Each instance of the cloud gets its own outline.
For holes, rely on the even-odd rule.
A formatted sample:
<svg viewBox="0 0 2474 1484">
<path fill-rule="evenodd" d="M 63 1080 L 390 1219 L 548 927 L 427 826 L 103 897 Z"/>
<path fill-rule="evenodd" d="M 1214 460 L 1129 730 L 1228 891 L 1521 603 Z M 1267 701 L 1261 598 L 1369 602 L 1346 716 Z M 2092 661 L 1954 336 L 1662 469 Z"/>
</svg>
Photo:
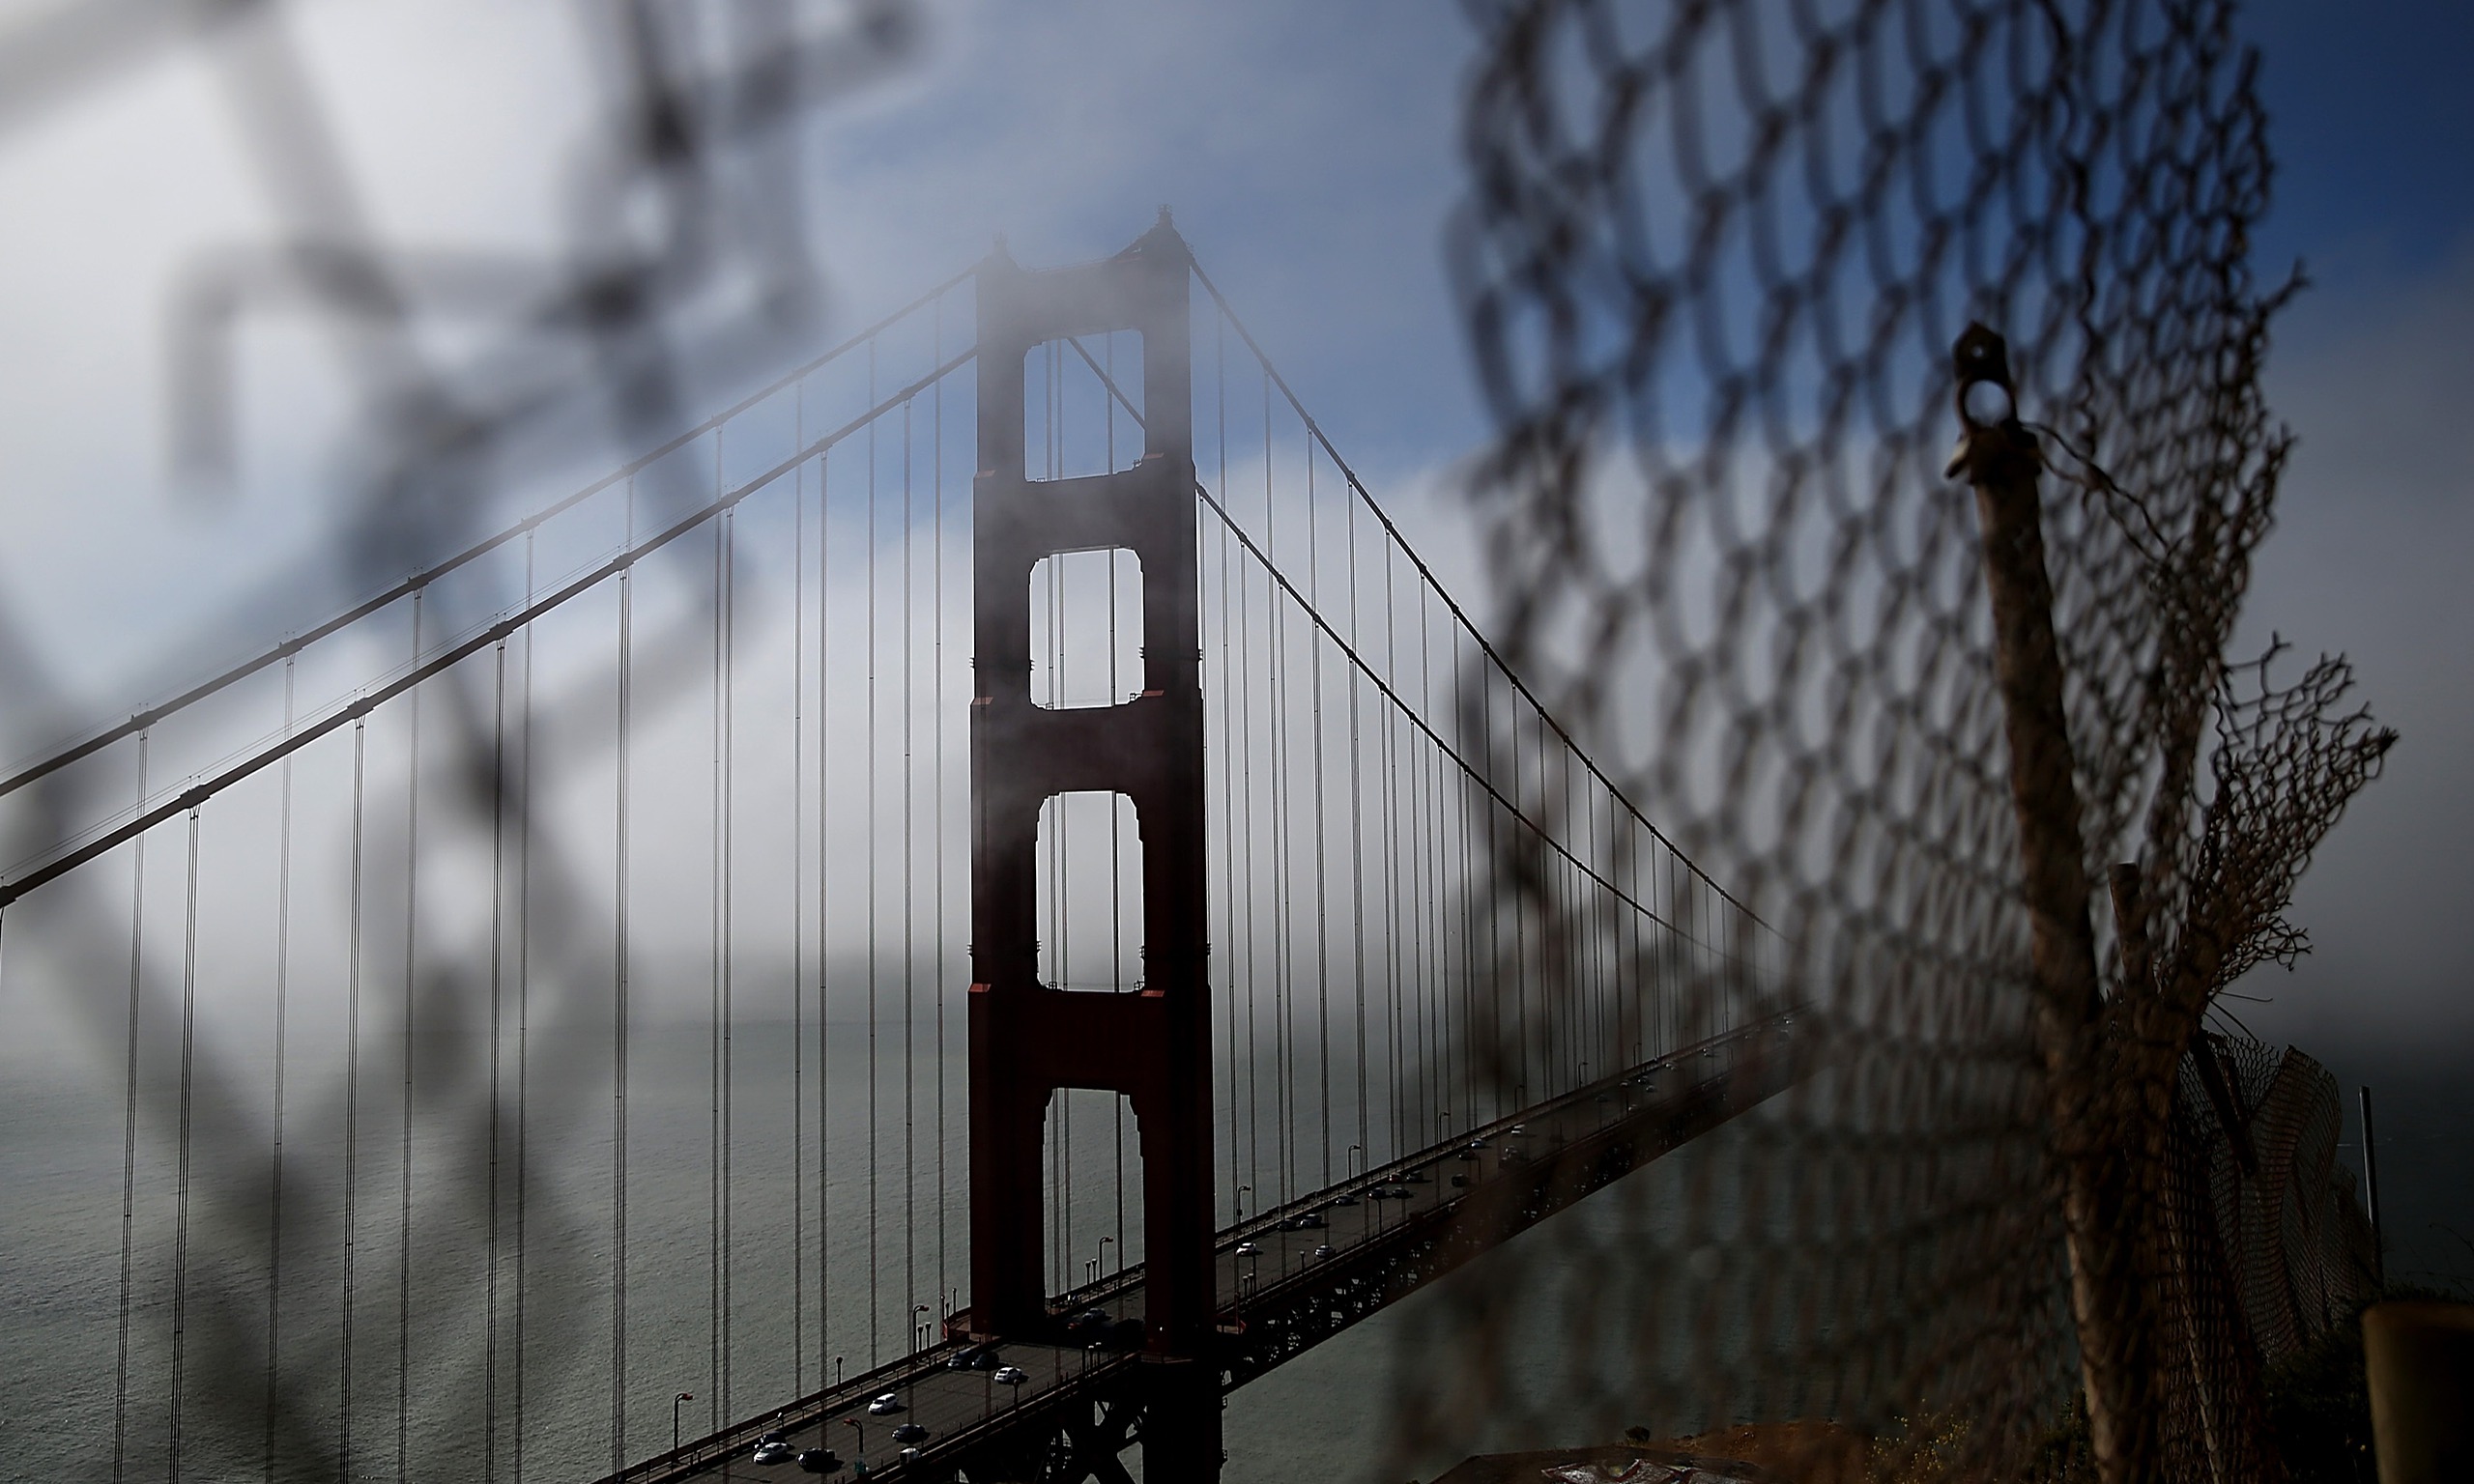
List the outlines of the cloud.
<svg viewBox="0 0 2474 1484">
<path fill-rule="evenodd" d="M 2474 947 L 2454 929 L 2474 891 L 2474 687 L 2467 684 L 2468 656 L 2474 656 L 2474 601 L 2466 581 L 2466 555 L 2474 550 L 2474 467 L 2462 445 L 2466 386 L 2474 384 L 2474 242 L 2431 273 L 2345 294 L 2306 299 L 2293 315 L 2271 364 L 2271 402 L 2300 437 L 2282 499 L 2282 522 L 2259 555 L 2244 639 L 2257 645 L 2275 630 L 2303 652 L 2344 651 L 2356 665 L 2362 698 L 2403 734 L 2383 777 L 2358 798 L 2305 877 L 2294 913 L 2317 946 L 2293 975 L 2256 973 L 2244 988 L 2279 999 L 2252 1020 L 2303 1041 L 2328 1035 L 2402 1055 L 2474 1039 Z"/>
</svg>

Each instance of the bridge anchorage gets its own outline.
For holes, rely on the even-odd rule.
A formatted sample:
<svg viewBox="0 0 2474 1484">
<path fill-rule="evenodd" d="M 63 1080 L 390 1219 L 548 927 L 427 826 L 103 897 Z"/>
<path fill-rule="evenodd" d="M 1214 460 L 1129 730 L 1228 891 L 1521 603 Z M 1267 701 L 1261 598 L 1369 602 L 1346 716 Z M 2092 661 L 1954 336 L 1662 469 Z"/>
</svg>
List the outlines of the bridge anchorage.
<svg viewBox="0 0 2474 1484">
<path fill-rule="evenodd" d="M 1077 267 L 1028 271 L 1000 249 L 977 269 L 977 398 L 973 528 L 974 655 L 970 703 L 969 1303 L 943 1319 L 940 1343 L 614 1474 L 605 1484 L 649 1484 L 734 1469 L 770 1438 L 777 1457 L 837 1475 L 849 1463 L 837 1450 L 881 1430 L 871 1463 L 925 1478 L 1000 1481 L 1130 1480 L 1119 1455 L 1139 1444 L 1147 1479 L 1219 1478 L 1224 1395 L 1808 1073 L 1810 1039 L 1758 987 L 1745 932 L 1768 930 L 1679 857 L 1656 904 L 1657 877 L 1547 842 L 1575 883 L 1687 945 L 1706 910 L 1700 989 L 1732 985 L 1733 1014 L 1712 1002 L 1654 1030 L 1640 1011 L 1614 1012 L 1594 1045 L 1580 1016 L 1519 1034 L 1563 1039 L 1571 1074 L 1456 1130 L 1407 1141 L 1403 1155 L 1323 1183 L 1244 1211 L 1241 1184 L 1225 1224 L 1214 1213 L 1213 850 L 1207 760 L 1205 513 L 1392 705 L 1407 710 L 1402 681 L 1374 673 L 1360 637 L 1333 625 L 1197 474 L 1193 285 L 1209 287 L 1164 208 L 1157 225 L 1116 258 Z M 1075 792 L 1129 800 L 1140 845 L 1140 980 L 1131 986 L 1070 988 L 1042 965 L 1042 809 Z M 1132 1112 L 1140 1154 L 1144 1260 L 1053 1293 L 1045 1151 L 1068 1090 L 1113 1094 Z M 1046 705 L 1035 696 L 1034 569 L 1078 553 L 1130 554 L 1139 567 L 1141 688 L 1099 705 Z M 1082 476 L 1035 478 L 1028 456 L 1026 366 L 1086 366 L 1111 406 L 1141 430 L 1139 458 Z M 1441 769 L 1495 822 L 1543 833 L 1520 792 L 1416 720 Z M 1605 817 L 1668 847 L 1505 671 L 1540 739 L 1551 732 L 1613 801 Z M 1130 334 L 1140 342 L 1138 377 L 1121 383 L 1083 341 Z M 1461 965 L 1462 1017 L 1474 1024 L 1478 974 Z M 1663 956 L 1638 949 L 1625 969 L 1651 978 Z M 1263 399 L 1288 390 L 1263 363 Z"/>
</svg>

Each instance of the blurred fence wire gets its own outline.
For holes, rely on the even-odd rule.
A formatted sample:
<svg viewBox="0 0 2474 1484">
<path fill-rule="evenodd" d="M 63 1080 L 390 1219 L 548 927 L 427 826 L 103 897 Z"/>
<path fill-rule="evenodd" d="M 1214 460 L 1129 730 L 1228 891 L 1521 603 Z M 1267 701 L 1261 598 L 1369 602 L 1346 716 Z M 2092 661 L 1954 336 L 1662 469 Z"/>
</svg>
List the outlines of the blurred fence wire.
<svg viewBox="0 0 2474 1484">
<path fill-rule="evenodd" d="M 2269 183 L 2264 123 L 2226 0 L 1469 0 L 1480 45 L 1463 135 L 1473 186 L 1450 243 L 1500 442 L 1472 486 L 1494 569 L 1497 658 L 1538 700 L 1531 723 L 1466 714 L 1467 749 L 1520 756 L 1551 715 L 1762 936 L 1760 984 L 1733 952 L 1651 963 L 1605 902 L 1557 887 L 1535 841 L 1497 863 L 1502 935 L 1501 983 L 1593 993 L 1574 964 L 1644 964 L 1691 1003 L 1791 991 L 1832 1053 L 1807 1085 L 1552 1224 L 1415 1324 L 1394 1403 L 1401 1451 L 1424 1456 L 1548 1418 L 1711 1437 L 1744 1423 L 1831 1422 L 1886 1476 L 2275 1477 L 2259 1424 L 2258 1371 L 2373 1283 L 2351 1200 L 2329 1182 L 2334 1087 L 2231 1031 L 2216 997 L 2242 971 L 2308 948 L 2283 915 L 2298 871 L 2393 738 L 2347 703 L 2349 671 L 2227 651 L 2287 445 L 2258 388 L 2270 318 L 2292 286 L 2261 286 L 2246 257 Z M 268 310 L 312 307 L 360 415 L 354 483 L 319 560 L 353 594 L 400 679 L 444 666 L 381 716 L 306 637 L 0 780 L 0 905 L 9 974 L 44 980 L 114 1072 L 117 1292 L 77 1291 L 66 1324 L 117 1323 L 14 1352 L 97 1361 L 30 1456 L 93 1464 L 107 1412 L 112 1472 L 282 1477 L 614 1470 L 658 1446 L 659 1414 L 628 1405 L 627 978 L 712 981 L 710 1274 L 642 1252 L 640 1303 L 639 1352 L 709 1339 L 708 1421 L 732 1421 L 728 1081 L 730 886 L 714 887 L 710 966 L 628 947 L 628 738 L 712 726 L 710 818 L 647 786 L 637 826 L 664 844 L 710 824 L 681 878 L 729 877 L 732 665 L 765 565 L 728 535 L 740 461 L 795 423 L 803 454 L 822 416 L 804 369 L 575 498 L 608 497 L 581 537 L 507 509 L 526 478 L 687 428 L 714 392 L 810 356 L 826 309 L 796 131 L 905 60 L 919 29 L 906 3 L 577 4 L 574 36 L 595 101 L 561 183 L 563 243 L 534 258 L 397 240 L 378 185 L 358 173 L 291 7 L 111 1 L 41 10 L 0 28 L 0 144 L 157 55 L 183 47 L 213 69 L 275 221 L 264 238 L 186 264 L 169 307 L 171 444 L 188 478 L 235 480 L 235 337 Z M 287 740 L 315 714 L 337 740 L 301 762 L 303 878 L 351 903 L 349 925 L 294 926 L 294 763 L 254 768 L 273 928 L 272 1057 L 223 1044 L 213 1026 L 221 863 L 176 722 L 245 681 Z M 945 1289 L 944 1092 L 921 1152 L 902 1124 L 903 1283 L 878 1278 L 877 1164 L 893 1172 L 869 1123 L 866 1229 L 826 1231 L 821 967 L 818 969 L 814 1297 L 824 1305 L 833 1242 L 865 1246 L 869 1356 Z M 867 376 L 851 426 L 900 416 L 904 684 L 922 585 L 940 656 L 943 468 L 929 486 L 938 546 L 914 561 L 909 457 L 942 457 L 940 381 L 964 354 L 945 323 L 947 284 L 901 314 L 917 365 Z M 616 599 L 617 666 L 533 669 L 536 548 L 633 581 L 639 538 L 712 516 L 713 561 Z M 797 719 L 831 659 L 823 607 L 789 622 L 791 805 L 788 854 L 876 880 L 824 818 L 825 724 Z M 1986 599 L 1987 521 L 2027 496 L 2048 690 L 2017 684 L 2020 628 Z M 0 680 L 20 755 L 72 703 L 58 662 L 0 602 Z M 819 457 L 813 530 L 802 471 L 784 526 L 795 614 L 857 492 Z M 809 1300 L 805 1190 L 792 1195 L 787 1384 L 799 1395 L 842 1362 Z M 616 776 L 616 841 L 560 828 L 558 788 Z M 344 1047 L 339 1084 L 285 1090 L 286 1034 Z M 784 905 L 792 1012 L 828 923 Z M 1992 328 L 2004 374 L 1961 378 L 1952 348 L 1971 321 Z M 294 931 L 333 993 L 285 999 Z M 104 840 L 127 873 L 35 876 Z M 1528 1053 L 1475 1044 L 1446 1066 L 1516 1069 Z M 92 1267 L 31 1250 L 11 1257 L 91 1288 Z M 801 1167 L 805 1091 L 783 1135 Z M 910 1164 L 935 1158 L 929 1217 Z"/>
<path fill-rule="evenodd" d="M 2308 856 L 2394 739 L 2350 703 L 2344 661 L 2238 660 L 2227 649 L 2288 446 L 2259 392 L 2270 320 L 2299 280 L 2259 282 L 2248 255 L 2271 178 L 2265 120 L 2227 0 L 1718 0 L 1653 6 L 1599 0 L 1476 0 L 1480 50 L 1462 125 L 1470 189 L 1449 241 L 1498 448 L 1473 481 L 1511 662 L 1689 854 L 1784 935 L 1793 984 L 1834 1038 L 1832 1070 L 1731 1134 L 1623 1187 L 1633 1209 L 1541 1242 L 1528 1278 L 1462 1296 L 1454 1336 L 1554 1330 L 1560 1361 L 1525 1376 L 1505 1345 L 1422 1345 L 1403 1372 L 1399 1436 L 1411 1452 L 1468 1435 L 1470 1416 L 1571 1414 L 1680 1436 L 1751 1423 L 1834 1421 L 1888 1477 L 1999 1477 L 2086 1469 L 2107 1479 L 2278 1477 L 2258 1421 L 2257 1320 L 2231 1298 L 2230 1253 L 2267 1261 L 2226 1189 L 2264 1178 L 2226 1141 L 2256 1125 L 2259 1077 L 2218 1066 L 2219 992 L 2245 969 L 2308 948 L 2282 914 Z M 2359 1248 L 2329 1231 L 2296 1252 L 2311 1293 L 2364 1291 Z M 2324 1230 L 2350 1199 L 2313 1175 L 2298 1198 Z"/>
<path fill-rule="evenodd" d="M 590 981 L 607 979 L 608 910 L 585 881 L 608 867 L 555 827 L 558 748 L 535 777 L 534 743 L 608 707 L 607 685 L 533 690 L 533 642 L 485 644 L 370 724 L 365 698 L 325 754 L 302 753 L 298 873 L 293 759 L 262 776 L 281 783 L 281 956 L 246 972 L 274 997 L 272 1048 L 216 1035 L 218 985 L 197 966 L 223 937 L 217 876 L 258 867 L 255 839 L 200 866 L 201 775 L 179 727 L 231 746 L 231 690 L 268 718 L 281 685 L 280 739 L 310 720 L 319 683 L 368 684 L 366 646 L 321 670 L 328 650 L 411 639 L 398 677 L 501 619 L 574 547 L 537 518 L 502 531 L 527 482 L 638 451 L 758 375 L 813 356 L 829 309 L 800 130 L 901 66 L 916 45 L 917 14 L 905 1 L 575 4 L 565 35 L 590 96 L 555 181 L 557 241 L 531 255 L 408 239 L 388 186 L 355 153 L 300 6 L 118 0 L 15 8 L 0 30 L 0 148 L 169 55 L 204 69 L 272 220 L 262 236 L 182 263 L 166 297 L 170 442 L 182 480 L 209 490 L 252 476 L 236 465 L 236 343 L 262 318 L 308 310 L 353 414 L 349 489 L 326 506 L 311 576 L 363 604 L 199 689 L 60 749 L 49 730 L 78 709 L 69 666 L 0 602 L 0 676 L 14 755 L 43 757 L 1 785 L 0 854 L 14 863 L 1 918 L 14 978 L 41 982 L 115 1076 L 115 1139 L 118 1204 L 118 1296 L 97 1294 L 77 1213 L 36 1209 L 10 1262 L 28 1293 L 49 1281 L 66 1312 L 12 1343 L 12 1460 L 30 1469 L 266 1478 L 472 1471 L 588 1471 L 643 1449 L 661 1418 L 625 1419 L 624 1354 L 586 1363 L 588 1314 L 624 1314 L 572 1194 L 598 1144 L 578 1070 Z M 696 685 L 645 683 L 692 668 L 727 599 L 683 578 L 633 633 L 643 728 Z M 716 434 L 687 457 L 639 460 L 622 480 L 629 542 L 706 504 L 723 467 Z M 163 807 L 174 818 L 136 836 L 110 881 L 91 870 L 22 903 L 33 866 Z M 295 898 L 341 881 L 350 862 L 350 1027 L 340 963 L 316 962 Z M 416 908 L 406 835 L 448 841 L 446 904 Z M 84 1112 L 19 1089 L 16 1105 L 31 1160 Z M 379 900 L 396 901 L 400 985 L 378 985 Z M 608 1430 L 574 1431 L 581 1377 L 607 1384 Z M 209 642 L 256 639 L 266 594 L 251 592 Z M 323 850 L 342 817 L 342 738 L 350 738 L 350 849 Z M 403 812 L 363 833 L 364 780 Z M 515 1018 L 523 983 L 532 987 L 529 1089 Z M 342 1310 L 307 1315 L 310 1289 L 341 1280 Z M 291 1068 L 329 1038 L 357 1060 Z M 486 900 L 487 947 L 472 944 L 471 895 Z M 342 1185 L 303 1166 L 341 1148 Z M 527 1321 L 537 1415 L 525 1419 Z"/>
</svg>

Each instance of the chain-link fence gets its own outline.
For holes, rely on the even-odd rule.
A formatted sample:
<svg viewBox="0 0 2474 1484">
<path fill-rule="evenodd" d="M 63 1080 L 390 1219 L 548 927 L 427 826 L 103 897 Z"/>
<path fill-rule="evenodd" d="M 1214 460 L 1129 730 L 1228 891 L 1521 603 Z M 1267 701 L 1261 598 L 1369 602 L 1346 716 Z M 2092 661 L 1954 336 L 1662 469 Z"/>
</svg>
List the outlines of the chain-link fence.
<svg viewBox="0 0 2474 1484">
<path fill-rule="evenodd" d="M 2346 704 L 2344 662 L 2236 661 L 2227 647 L 2288 444 L 2258 391 L 2270 318 L 2293 285 L 2254 278 L 2248 241 L 2268 201 L 2266 127 L 2230 5 L 2212 0 L 1755 0 L 1652 7 L 1576 0 L 1473 4 L 1482 44 L 1463 128 L 1472 187 L 1451 243 L 1500 449 L 1474 481 L 1513 663 L 1684 847 L 1791 944 L 1786 979 L 1833 1037 L 1829 1070 L 1663 1179 L 1631 1182 L 1632 1214 L 1564 1234 L 1569 1289 L 1557 1303 L 1542 1265 L 1462 1299 L 1458 1335 L 1497 1333 L 1516 1314 L 1554 1332 L 1565 1359 L 1524 1389 L 1509 1346 L 1438 1346 L 1405 1371 L 1403 1446 L 1431 1447 L 1495 1408 L 1683 1436 L 1747 1423 L 1829 1420 L 1888 1476 L 2276 1477 L 2258 1417 L 2258 1323 L 2288 1310 L 2325 1324 L 2341 1292 L 2324 1169 L 2271 1162 L 2229 1198 L 2214 1103 L 2178 1095 L 2178 1069 L 2233 977 L 2307 946 L 2281 915 L 2309 854 L 2392 739 Z M 2253 1291 L 2261 1272 L 2293 1280 L 2283 1310 Z M 2284 1117 L 2322 1149 L 2322 1115 Z"/>
<path fill-rule="evenodd" d="M 19 764 L 0 783 L 11 1006 L 11 1166 L 30 1175 L 10 1228 L 8 1476 L 563 1474 L 650 1448 L 664 1419 L 640 1407 L 630 1434 L 621 1393 L 577 1383 L 605 1360 L 614 1296 L 576 1182 L 606 1156 L 578 1071 L 595 1042 L 581 986 L 606 976 L 607 908 L 586 888 L 605 871 L 587 840 L 560 827 L 556 756 L 534 777 L 532 736 L 564 737 L 608 706 L 608 686 L 534 684 L 528 639 L 510 685 L 507 644 L 424 685 L 404 745 L 403 705 L 378 713 L 372 797 L 412 823 L 372 823 L 364 849 L 360 716 L 613 539 L 622 498 L 630 542 L 705 504 L 723 470 L 716 429 L 697 419 L 751 382 L 820 350 L 832 305 L 798 129 L 864 93 L 906 62 L 918 42 L 914 9 L 896 0 L 801 8 L 784 1 L 563 8 L 539 63 L 572 124 L 545 157 L 543 230 L 524 248 L 422 238 L 401 179 L 371 167 L 365 123 L 310 8 L 256 3 L 12 6 L 0 25 L 0 145 L 142 112 L 116 91 L 151 68 L 203 82 L 204 117 L 229 128 L 241 177 L 261 192 L 257 225 L 175 265 L 167 282 L 116 287 L 161 299 L 173 483 L 215 502 L 237 487 L 256 498 L 304 451 L 244 437 L 267 390 L 241 375 L 268 323 L 306 317 L 321 361 L 308 414 L 335 412 L 341 478 L 274 540 L 301 563 L 194 619 L 194 648 L 266 645 L 248 661 L 124 723 L 63 737 L 82 725 L 79 656 L 46 642 L 42 614 L 0 601 L 0 744 Z M 675 581 L 635 630 L 641 719 L 649 728 L 699 689 L 678 674 L 718 629 L 693 559 L 647 560 Z M 202 785 L 240 750 L 309 731 L 315 706 L 355 722 L 322 761 L 266 769 L 243 808 L 214 820 L 200 871 Z M 165 807 L 174 816 L 102 866 L 19 901 L 48 865 Z M 350 872 L 351 1030 L 345 970 L 307 920 Z M 433 855 L 462 855 L 416 921 L 408 837 L 425 833 Z M 534 504 L 580 468 L 593 473 L 674 438 L 547 514 L 589 502 L 561 527 Z M 441 902 L 480 882 L 494 917 L 481 952 Z M 401 933 L 363 950 L 364 899 L 396 902 Z M 212 967 L 216 947 L 256 932 L 268 951 Z M 788 395 L 744 419 L 778 440 Z M 424 106 L 473 106 L 437 75 Z M 282 637 L 270 621 L 340 618 Z"/>
<path fill-rule="evenodd" d="M 1791 990 L 1833 1056 L 1799 1091 L 1536 1235 L 1545 1255 L 1430 1313 L 1397 1402 L 1407 1444 L 1452 1442 L 1529 1414 L 1680 1438 L 1757 1421 L 1830 1422 L 1892 1476 L 2071 1470 L 2093 1447 L 2116 1476 L 2261 1477 L 2257 1368 L 2360 1291 L 2360 1232 L 2328 1183 L 2325 1075 L 2238 1048 L 2197 1094 L 2210 997 L 2244 969 L 2305 946 L 2280 915 L 2306 858 L 2388 740 L 2343 704 L 2345 667 L 2233 663 L 2225 648 L 2287 446 L 2258 393 L 2268 321 L 2286 290 L 2252 278 L 2246 242 L 2267 200 L 2265 126 L 2222 0 L 1472 0 L 1481 45 L 1464 135 L 1474 187 L 1451 242 L 1502 444 L 1477 483 L 1510 663 L 1659 825 L 1787 946 L 1747 987 L 1735 959 L 1649 965 L 1684 996 Z M 495 529 L 518 475 L 687 423 L 701 389 L 806 351 L 822 302 L 789 128 L 900 61 L 914 36 L 906 6 L 585 7 L 578 36 L 599 101 L 567 181 L 566 249 L 534 261 L 432 250 L 390 239 L 352 171 L 287 9 L 112 4 L 45 10 L 0 32 L 0 128 L 22 128 L 151 56 L 191 45 L 216 69 L 279 219 L 266 240 L 196 264 L 175 316 L 176 442 L 199 473 L 224 461 L 233 328 L 264 308 L 309 302 L 334 327 L 373 450 L 331 546 L 355 593 Z M 172 1057 L 158 965 L 141 1038 L 134 931 L 119 900 L 52 924 L 62 981 L 126 987 L 76 1009 L 128 1065 L 120 1213 L 139 1199 L 137 1127 L 181 1127 L 181 1210 L 262 1219 L 264 1159 L 209 1047 Z M 2021 800 L 1977 507 L 2002 447 L 2031 449 L 2068 792 Z M 205 1275 L 184 1330 L 200 1396 L 250 1418 L 190 1449 L 274 1474 L 408 1454 L 404 1366 L 396 1366 L 392 1437 L 335 1440 L 326 1394 L 303 1407 L 252 1315 L 220 1314 Z M 426 745 L 468 835 L 529 834 L 480 683 L 441 691 Z M 2030 814 L 2074 830 L 2082 960 L 2103 967 L 2103 1002 L 2064 1005 L 2034 957 Z M 64 819 L 121 809 L 125 769 L 13 780 L 12 858 L 51 844 Z M 2005 335 L 2011 397 L 1951 414 L 1953 343 L 1971 320 Z M 155 1463 L 158 1441 L 131 1442 L 129 1294 L 152 1261 L 122 1217 L 116 1473 Z M 0 686 L 22 717 L 64 692 L 28 635 L 0 628 Z M 547 894 L 539 904 L 541 981 L 608 926 Z M 1511 905 L 1565 946 L 1610 928 L 1543 894 Z M 427 1111 L 468 1156 L 495 1094 Z M 560 1230 L 540 1260 L 592 1284 L 588 1237 Z M 350 1215 L 295 1207 L 297 1241 L 347 1242 Z M 437 985 L 447 1032 L 479 1012 L 479 981 Z M 2088 1171 L 2108 1226 L 2071 1219 L 2073 1180 Z M 509 1187 L 496 1172 L 443 1184 L 477 1208 Z M 655 470 L 643 495 L 652 521 L 689 498 Z M 482 328 L 443 359 L 428 336 L 447 318 Z M 1568 963 L 1522 965 L 1522 984 L 1554 985 Z M 1539 891 L 1536 872 L 1510 861 L 1507 892 Z M 440 601 L 437 633 L 480 619 Z"/>
</svg>

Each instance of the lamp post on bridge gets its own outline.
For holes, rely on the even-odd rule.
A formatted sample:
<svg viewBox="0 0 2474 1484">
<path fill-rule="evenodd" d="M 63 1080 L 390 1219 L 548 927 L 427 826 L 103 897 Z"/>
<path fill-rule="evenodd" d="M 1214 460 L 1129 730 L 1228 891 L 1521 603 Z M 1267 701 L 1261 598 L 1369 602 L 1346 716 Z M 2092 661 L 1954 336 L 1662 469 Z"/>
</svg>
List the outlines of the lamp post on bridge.
<svg viewBox="0 0 2474 1484">
<path fill-rule="evenodd" d="M 675 1396 L 673 1410 L 673 1453 L 676 1452 L 680 1445 L 680 1430 L 679 1410 L 680 1404 L 694 1399 L 692 1393 L 680 1392 Z"/>
</svg>

